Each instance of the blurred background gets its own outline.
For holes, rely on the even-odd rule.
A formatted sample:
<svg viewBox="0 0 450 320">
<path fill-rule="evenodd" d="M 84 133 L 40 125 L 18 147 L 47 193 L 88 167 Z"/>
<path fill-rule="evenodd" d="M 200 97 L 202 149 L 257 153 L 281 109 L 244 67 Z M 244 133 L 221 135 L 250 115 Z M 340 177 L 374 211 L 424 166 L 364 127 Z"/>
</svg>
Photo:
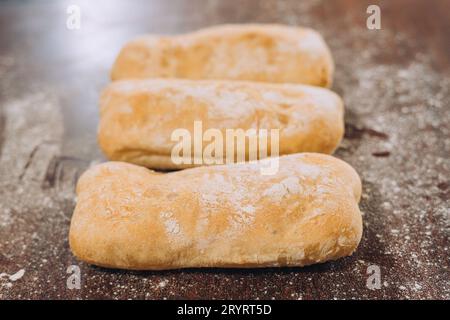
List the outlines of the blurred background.
<svg viewBox="0 0 450 320">
<path fill-rule="evenodd" d="M 227 0 L 75 1 L 0 1 L 0 298 L 214 298 L 273 299 L 450 298 L 449 246 L 450 108 L 450 0 L 404 0 L 374 1 L 356 0 L 309 1 Z M 337 63 L 333 89 L 343 97 L 346 108 L 346 136 L 336 155 L 355 167 L 363 179 L 364 191 L 361 207 L 364 214 L 364 235 L 359 249 L 353 256 L 334 262 L 306 268 L 247 270 L 191 270 L 156 272 L 126 272 L 101 269 L 77 262 L 68 248 L 67 233 L 75 201 L 74 186 L 79 175 L 91 164 L 105 160 L 96 144 L 99 92 L 109 81 L 109 71 L 122 45 L 138 35 L 147 33 L 170 34 L 190 31 L 215 24 L 252 22 L 297 25 L 315 28 L 324 36 Z M 81 268 L 82 288 L 71 290 L 66 287 L 67 268 L 73 264 Z M 381 30 L 367 28 L 368 5 L 377 4 L 381 10 Z M 374 265 L 381 269 L 381 287 L 373 290 L 367 287 L 368 268 Z M 80 10 L 80 28 L 73 29 L 67 25 L 73 6 Z"/>
</svg>

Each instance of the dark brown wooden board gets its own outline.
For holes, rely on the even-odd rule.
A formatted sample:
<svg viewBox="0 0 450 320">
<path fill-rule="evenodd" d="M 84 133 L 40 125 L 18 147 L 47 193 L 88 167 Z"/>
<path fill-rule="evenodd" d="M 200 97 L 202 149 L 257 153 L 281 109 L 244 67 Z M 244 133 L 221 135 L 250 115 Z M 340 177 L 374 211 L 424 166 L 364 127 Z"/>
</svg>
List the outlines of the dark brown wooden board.
<svg viewBox="0 0 450 320">
<path fill-rule="evenodd" d="M 266 0 L 220 1 L 185 0 L 123 1 L 1 1 L 0 6 L 0 275 L 0 299 L 159 298 L 337 299 L 450 298 L 449 245 L 450 224 L 449 209 L 450 185 L 450 0 L 411 0 L 367 1 L 354 0 L 270 1 Z M 364 216 L 364 234 L 359 248 L 353 256 L 334 262 L 303 268 L 233 270 L 215 269 L 150 272 L 131 272 L 102 269 L 77 261 L 70 252 L 67 237 L 70 220 L 75 203 L 74 185 L 80 173 L 92 163 L 105 160 L 96 145 L 97 103 L 99 92 L 109 80 L 109 70 L 120 48 L 126 41 L 139 34 L 184 32 L 215 24 L 239 22 L 272 22 L 313 27 L 321 32 L 329 44 L 336 61 L 336 71 L 333 89 L 343 96 L 346 107 L 346 136 L 336 155 L 353 165 L 362 177 L 364 190 L 361 206 Z M 66 29 L 67 7 L 73 2 L 81 8 L 81 30 Z M 366 26 L 368 4 L 378 4 L 381 8 L 381 30 L 369 30 Z M 68 290 L 66 270 L 72 264 L 81 268 L 81 289 Z M 381 288 L 372 290 L 366 287 L 370 265 L 379 266 L 381 273 Z"/>
</svg>

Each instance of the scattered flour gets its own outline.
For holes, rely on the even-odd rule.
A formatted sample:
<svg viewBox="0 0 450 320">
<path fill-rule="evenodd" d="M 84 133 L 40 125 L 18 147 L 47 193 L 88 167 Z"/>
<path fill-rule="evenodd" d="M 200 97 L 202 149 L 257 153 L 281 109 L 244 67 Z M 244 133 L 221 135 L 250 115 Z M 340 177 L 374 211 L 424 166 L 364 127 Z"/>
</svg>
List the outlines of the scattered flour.
<svg viewBox="0 0 450 320">
<path fill-rule="evenodd" d="M 173 217 L 173 213 L 165 211 L 160 213 L 160 218 L 162 219 L 165 226 L 166 232 L 169 236 L 172 235 L 176 235 L 180 233 L 180 226 L 177 220 Z"/>
<path fill-rule="evenodd" d="M 10 275 L 6 273 L 0 273 L 0 287 L 12 288 L 12 282 L 18 281 L 19 280 L 23 277 L 25 273 L 25 269 L 21 269 L 15 273 Z"/>
</svg>

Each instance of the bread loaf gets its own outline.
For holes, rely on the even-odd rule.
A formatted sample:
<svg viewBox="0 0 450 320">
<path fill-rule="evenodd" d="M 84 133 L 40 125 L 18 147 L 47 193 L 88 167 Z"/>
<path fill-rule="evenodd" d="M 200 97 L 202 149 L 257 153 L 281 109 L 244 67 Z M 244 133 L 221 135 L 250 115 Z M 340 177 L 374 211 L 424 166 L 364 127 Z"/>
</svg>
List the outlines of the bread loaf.
<svg viewBox="0 0 450 320">
<path fill-rule="evenodd" d="M 114 268 L 150 270 L 197 267 L 241 267 L 302 266 L 331 260 L 350 255 L 357 247 L 361 237 L 362 229 L 361 215 L 358 206 L 361 190 L 361 182 L 356 172 L 347 163 L 327 155 L 306 153 L 279 157 L 279 172 L 271 177 L 259 174 L 262 161 L 218 166 L 206 166 L 164 174 L 155 172 L 142 167 L 120 162 L 109 162 L 95 166 L 83 174 L 77 185 L 77 203 L 70 226 L 70 245 L 73 252 L 79 259 L 95 265 Z"/>
<path fill-rule="evenodd" d="M 100 100 L 100 120 L 98 134 L 99 145 L 110 160 L 123 161 L 157 169 L 177 169 L 196 166 L 194 159 L 189 163 L 177 163 L 173 161 L 172 152 L 178 141 L 171 136 L 178 129 L 186 129 L 194 139 L 194 122 L 201 121 L 202 130 L 217 129 L 225 139 L 227 129 L 279 130 L 279 154 L 288 154 L 302 152 L 332 153 L 337 147 L 343 135 L 344 128 L 342 100 L 335 94 L 327 89 L 295 84 L 274 84 L 239 81 L 154 79 L 147 80 L 126 80 L 114 82 L 104 90 Z M 244 150 L 247 160 L 249 154 L 257 153 L 255 147 L 247 143 Z M 273 154 L 269 141 L 266 146 L 268 155 Z M 208 155 L 192 153 L 192 157 L 203 157 L 208 159 Z M 205 140 L 202 151 L 209 144 Z M 225 151 L 223 164 L 227 155 Z M 201 163 L 205 164 L 207 159 Z"/>
<path fill-rule="evenodd" d="M 120 53 L 113 67 L 111 75 L 113 80 L 136 78 L 148 78 L 161 77 L 195 79 L 224 79 L 290 83 L 300 83 L 327 87 L 331 85 L 334 67 L 333 61 L 328 48 L 321 36 L 316 32 L 310 29 L 270 24 L 244 24 L 242 25 L 227 25 L 212 27 L 188 34 L 172 36 L 161 36 L 151 35 L 138 38 L 126 44 Z"/>
</svg>

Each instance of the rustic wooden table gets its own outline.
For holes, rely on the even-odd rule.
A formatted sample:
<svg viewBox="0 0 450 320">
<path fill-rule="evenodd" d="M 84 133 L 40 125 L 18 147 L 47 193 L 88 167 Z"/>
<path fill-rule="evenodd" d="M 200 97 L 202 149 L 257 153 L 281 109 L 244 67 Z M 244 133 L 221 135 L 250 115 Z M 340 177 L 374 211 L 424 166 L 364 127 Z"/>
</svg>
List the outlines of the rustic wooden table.
<svg viewBox="0 0 450 320">
<path fill-rule="evenodd" d="M 244 298 L 275 299 L 450 298 L 449 244 L 450 152 L 450 1 L 400 0 L 381 1 L 341 0 L 281 1 L 255 0 L 233 1 L 172 0 L 138 1 L 1 1 L 0 6 L 0 299 L 95 298 Z M 363 178 L 364 192 L 361 207 L 364 214 L 364 235 L 359 248 L 353 256 L 334 262 L 303 268 L 236 270 L 213 269 L 158 272 L 130 272 L 109 270 L 90 266 L 75 259 L 69 249 L 67 237 L 70 220 L 75 202 L 74 185 L 80 173 L 92 163 L 104 160 L 96 144 L 97 102 L 99 91 L 108 81 L 109 69 L 122 44 L 137 34 L 183 32 L 215 24 L 240 22 L 275 22 L 316 28 L 323 34 L 330 46 L 336 61 L 335 89 L 346 102 L 346 137 L 336 155 L 354 166 Z M 366 26 L 368 4 L 378 4 L 381 9 L 381 30 L 369 30 Z M 81 30 L 66 29 L 68 4 L 77 4 L 81 10 Z M 72 265 L 79 266 L 81 271 L 81 289 L 67 289 L 67 268 Z M 368 278 L 379 267 L 380 273 L 380 289 L 367 287 Z"/>
</svg>

